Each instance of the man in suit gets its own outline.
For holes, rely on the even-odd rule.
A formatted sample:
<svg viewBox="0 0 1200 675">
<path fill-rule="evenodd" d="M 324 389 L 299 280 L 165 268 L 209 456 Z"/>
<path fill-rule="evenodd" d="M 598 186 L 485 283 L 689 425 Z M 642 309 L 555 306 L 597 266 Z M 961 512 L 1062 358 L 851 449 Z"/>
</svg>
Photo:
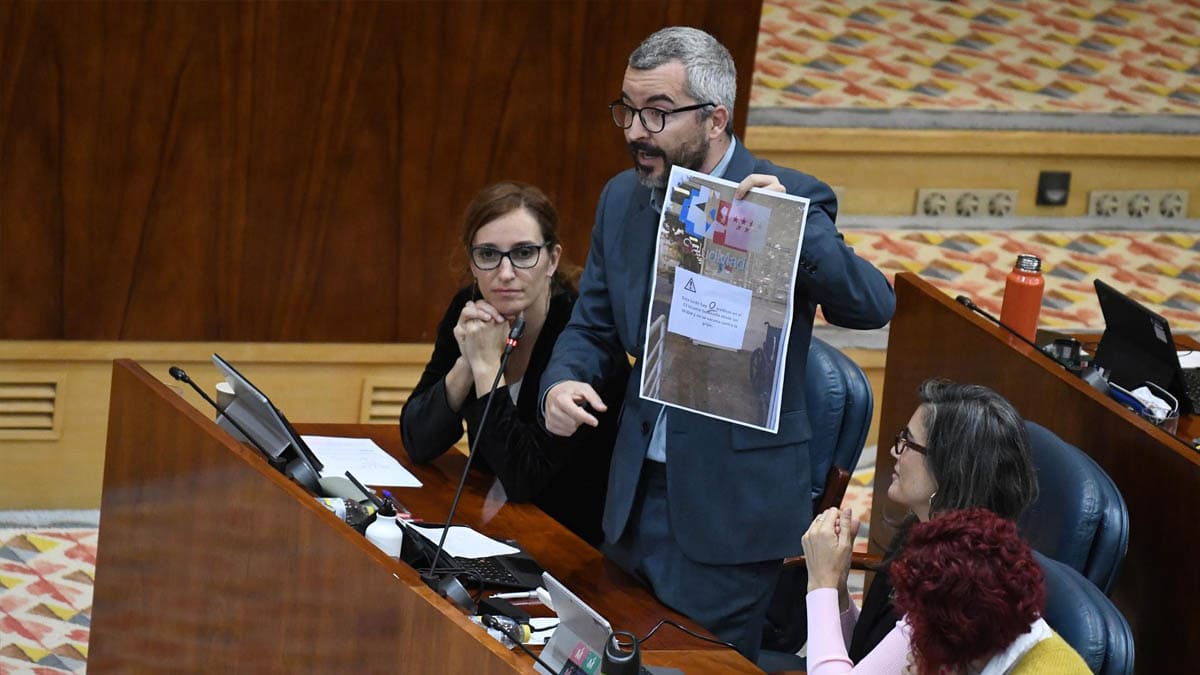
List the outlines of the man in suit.
<svg viewBox="0 0 1200 675">
<path fill-rule="evenodd" d="M 614 122 L 623 130 L 634 166 L 610 180 L 601 196 L 578 301 L 541 380 L 543 418 L 548 431 L 566 437 L 617 401 L 602 402 L 595 389 L 605 374 L 619 367 L 612 360 L 616 345 L 639 360 L 625 393 L 603 521 L 606 555 L 651 585 L 659 599 L 731 642 L 751 660 L 757 655 L 765 610 L 783 558 L 801 553 L 801 538 L 812 518 L 804 371 L 816 306 L 820 304 L 827 320 L 841 326 L 864 329 L 883 327 L 894 313 L 895 296 L 884 275 L 846 246 L 834 226 L 836 199 L 830 188 L 813 177 L 757 159 L 731 135 L 737 72 L 728 50 L 705 31 L 674 26 L 651 35 L 631 55 L 619 99 L 610 105 Z M 649 402 L 638 397 L 656 234 L 671 165 L 675 164 L 738 182 L 737 199 L 756 186 L 811 199 L 799 265 L 778 432 L 774 434 Z"/>
</svg>

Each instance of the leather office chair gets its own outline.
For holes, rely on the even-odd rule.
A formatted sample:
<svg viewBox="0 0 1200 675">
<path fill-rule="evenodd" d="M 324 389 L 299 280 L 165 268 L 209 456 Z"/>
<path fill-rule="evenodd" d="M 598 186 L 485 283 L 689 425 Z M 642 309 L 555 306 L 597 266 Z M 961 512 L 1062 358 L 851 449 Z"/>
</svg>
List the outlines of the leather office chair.
<svg viewBox="0 0 1200 675">
<path fill-rule="evenodd" d="M 853 470 L 859 461 L 868 433 L 873 413 L 873 395 L 868 378 L 854 361 L 826 342 L 814 336 L 811 342 L 806 365 L 805 392 L 812 435 L 809 442 L 813 486 L 814 514 L 825 508 L 840 505 Z M 819 484 L 820 477 L 825 477 L 825 484 Z"/>
<path fill-rule="evenodd" d="M 1093 672 L 1099 675 L 1123 675 L 1134 672 L 1134 645 L 1132 632 L 1128 623 L 1122 614 L 1100 589 L 1068 565 L 1036 552 L 1035 556 L 1042 568 L 1045 580 L 1046 605 L 1043 617 L 1050 626 L 1081 655 Z"/>
<path fill-rule="evenodd" d="M 1039 497 L 1018 522 L 1022 534 L 1034 549 L 1075 569 L 1106 593 L 1111 589 L 1128 548 L 1129 516 L 1125 502 L 1114 482 L 1094 460 L 1044 427 L 1027 421 L 1033 461 L 1038 472 Z"/>
<path fill-rule="evenodd" d="M 808 354 L 805 373 L 805 393 L 812 436 L 809 441 L 814 508 L 814 514 L 825 508 L 840 505 L 853 471 L 863 451 L 873 413 L 873 395 L 868 378 L 854 361 L 826 342 L 813 336 Z M 769 608 L 767 624 L 764 630 L 764 647 L 782 652 L 796 652 L 806 639 L 805 600 L 807 581 L 805 565 L 791 564 L 783 570 Z"/>
</svg>

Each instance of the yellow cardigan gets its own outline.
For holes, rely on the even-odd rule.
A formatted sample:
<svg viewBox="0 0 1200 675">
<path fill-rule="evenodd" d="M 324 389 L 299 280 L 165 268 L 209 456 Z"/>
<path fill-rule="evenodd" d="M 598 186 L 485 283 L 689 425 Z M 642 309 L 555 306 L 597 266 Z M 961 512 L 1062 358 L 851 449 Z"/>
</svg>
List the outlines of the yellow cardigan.
<svg viewBox="0 0 1200 675">
<path fill-rule="evenodd" d="M 1090 675 L 1091 671 L 1080 655 L 1055 632 L 1052 637 L 1040 641 L 1020 658 L 1011 671 L 1012 675 L 1038 675 L 1049 673 L 1072 675 Z"/>
</svg>

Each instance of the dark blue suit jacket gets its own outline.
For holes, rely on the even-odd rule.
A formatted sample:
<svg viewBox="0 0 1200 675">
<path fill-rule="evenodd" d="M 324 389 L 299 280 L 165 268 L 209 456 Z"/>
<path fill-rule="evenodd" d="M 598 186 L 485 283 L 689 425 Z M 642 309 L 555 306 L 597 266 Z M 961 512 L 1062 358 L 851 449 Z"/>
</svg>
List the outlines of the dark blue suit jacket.
<svg viewBox="0 0 1200 675">
<path fill-rule="evenodd" d="M 758 159 L 739 143 L 724 177 L 737 183 L 751 173 L 776 175 L 789 193 L 811 199 L 798 273 L 778 433 L 760 431 L 672 408 L 667 409 L 667 477 L 672 530 L 682 551 L 695 561 L 710 564 L 735 564 L 781 558 L 801 553 L 800 539 L 812 517 L 808 444 L 810 433 L 804 394 L 804 371 L 816 305 L 821 304 L 826 319 L 839 326 L 866 329 L 884 326 L 894 314 L 895 295 L 883 274 L 848 248 L 834 226 L 836 199 L 830 187 L 810 176 Z M 659 212 L 650 205 L 650 189 L 640 185 L 632 168 L 611 179 L 601 195 L 579 296 L 569 324 L 559 338 L 541 382 L 542 391 L 562 380 L 579 380 L 596 386 L 615 367 L 613 345 L 639 359 L 626 390 L 611 468 L 603 524 L 607 541 L 617 541 L 629 520 L 644 456 L 661 405 L 639 398 L 642 357 Z"/>
</svg>

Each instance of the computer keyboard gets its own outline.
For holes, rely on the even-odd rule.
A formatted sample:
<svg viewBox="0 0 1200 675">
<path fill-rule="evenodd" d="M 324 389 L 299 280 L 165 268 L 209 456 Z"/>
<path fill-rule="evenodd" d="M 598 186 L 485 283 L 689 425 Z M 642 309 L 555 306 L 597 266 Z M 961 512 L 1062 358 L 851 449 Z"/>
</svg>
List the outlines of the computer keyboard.
<svg viewBox="0 0 1200 675">
<path fill-rule="evenodd" d="M 487 558 L 476 559 L 462 558 L 454 558 L 454 566 L 465 571 L 468 577 L 474 579 L 476 574 L 484 585 L 497 586 L 519 586 L 520 582 L 512 573 L 493 559 Z"/>
</svg>

